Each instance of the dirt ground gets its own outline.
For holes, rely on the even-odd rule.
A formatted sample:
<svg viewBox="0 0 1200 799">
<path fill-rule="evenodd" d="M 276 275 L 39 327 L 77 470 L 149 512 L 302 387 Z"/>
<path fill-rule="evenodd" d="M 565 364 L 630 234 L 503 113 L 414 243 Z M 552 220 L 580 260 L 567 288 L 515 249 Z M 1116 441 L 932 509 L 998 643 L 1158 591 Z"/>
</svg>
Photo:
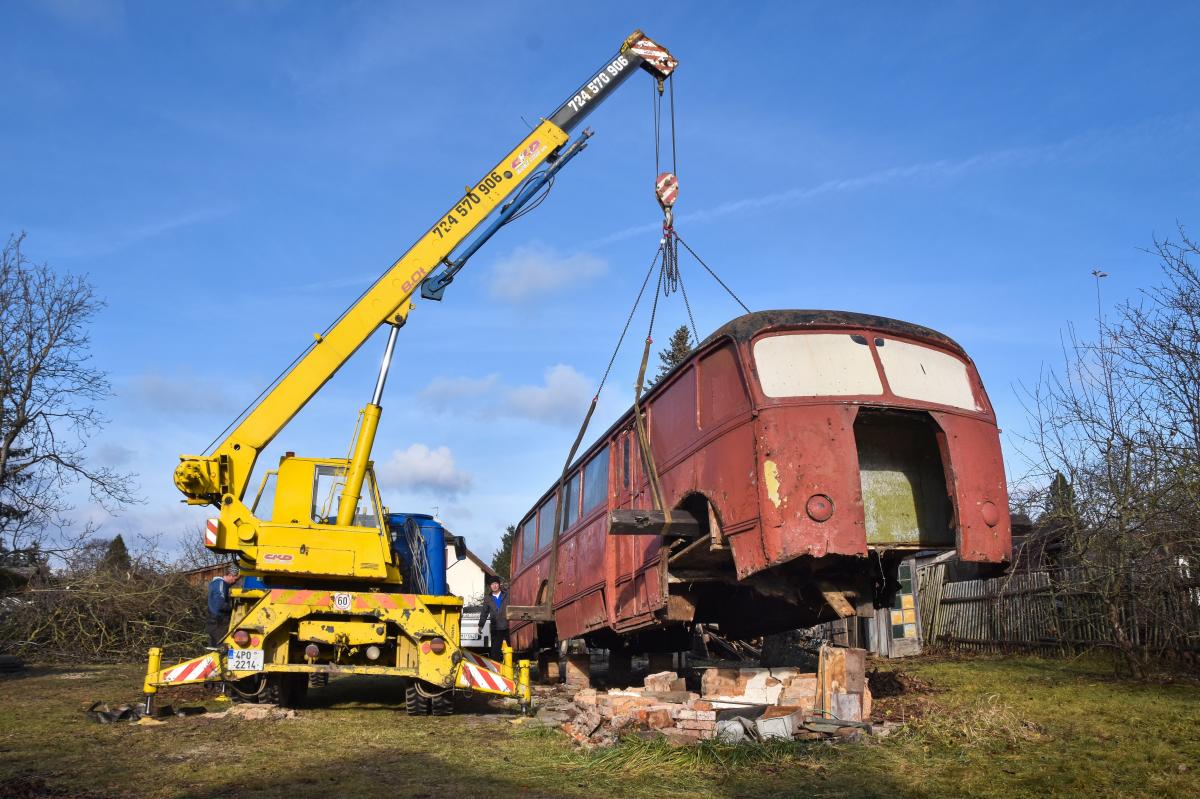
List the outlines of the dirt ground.
<svg viewBox="0 0 1200 799">
<path fill-rule="evenodd" d="M 820 742 L 741 747 L 711 743 L 677 751 L 659 743 L 630 740 L 608 750 L 577 752 L 560 732 L 523 721 L 501 702 L 465 701 L 452 718 L 405 717 L 401 686 L 385 680 L 359 677 L 334 680 L 291 719 L 255 720 L 199 715 L 150 726 L 92 723 L 83 711 L 98 699 L 114 707 L 139 698 L 140 673 L 137 666 L 78 668 L 45 667 L 0 677 L 0 799 L 127 797 L 175 799 L 210 797 L 521 797 L 857 797 L 1193 797 L 1200 794 L 1200 686 L 1191 681 L 1138 684 L 1113 680 L 1103 663 L 1022 658 L 927 659 L 877 663 L 877 715 L 908 722 L 903 730 L 880 740 L 833 745 Z M 177 705 L 212 700 L 194 689 L 170 700 Z"/>
</svg>

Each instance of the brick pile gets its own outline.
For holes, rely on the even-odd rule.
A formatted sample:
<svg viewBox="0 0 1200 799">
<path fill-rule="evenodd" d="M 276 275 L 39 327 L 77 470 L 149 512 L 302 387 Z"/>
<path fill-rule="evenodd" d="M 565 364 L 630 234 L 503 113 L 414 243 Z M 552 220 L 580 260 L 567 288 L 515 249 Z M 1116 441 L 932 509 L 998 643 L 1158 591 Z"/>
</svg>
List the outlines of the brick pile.
<svg viewBox="0 0 1200 799">
<path fill-rule="evenodd" d="M 644 687 L 599 692 L 594 689 L 581 690 L 574 696 L 574 703 L 579 710 L 578 714 L 563 726 L 564 731 L 581 744 L 604 744 L 613 742 L 622 735 L 639 732 L 649 732 L 678 744 L 694 743 L 715 736 L 717 714 L 713 703 L 702 699 L 699 694 L 685 690 L 684 680 L 671 671 L 647 676 Z"/>
<path fill-rule="evenodd" d="M 642 687 L 599 691 L 589 688 L 578 690 L 563 716 L 562 730 L 583 746 L 607 745 L 628 734 L 663 738 L 675 745 L 691 744 L 716 737 L 733 740 L 785 737 L 791 738 L 852 737 L 870 730 L 871 697 L 863 669 L 864 659 L 860 650 L 840 650 L 823 658 L 821 675 L 788 668 L 712 668 L 701 670 L 700 693 L 687 691 L 684 679 L 669 671 L 648 675 Z"/>
</svg>

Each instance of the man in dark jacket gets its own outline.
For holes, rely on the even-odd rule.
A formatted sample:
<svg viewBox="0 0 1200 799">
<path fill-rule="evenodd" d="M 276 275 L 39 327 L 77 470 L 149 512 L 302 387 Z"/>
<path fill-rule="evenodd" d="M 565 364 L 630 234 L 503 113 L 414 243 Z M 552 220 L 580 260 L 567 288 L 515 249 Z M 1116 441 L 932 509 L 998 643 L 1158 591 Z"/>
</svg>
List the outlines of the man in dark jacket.
<svg viewBox="0 0 1200 799">
<path fill-rule="evenodd" d="M 229 588 L 238 578 L 238 569 L 235 564 L 231 564 L 223 576 L 215 577 L 209 583 L 207 594 L 207 601 L 208 619 L 206 627 L 211 647 L 217 647 L 227 634 L 231 616 L 231 606 Z"/>
<path fill-rule="evenodd" d="M 502 590 L 501 581 L 497 578 L 493 578 L 489 584 L 489 593 L 484 599 L 484 607 L 479 619 L 479 626 L 480 632 L 486 622 L 491 618 L 491 658 L 498 661 L 502 658 L 501 643 L 509 643 L 509 624 L 507 616 L 508 598 L 507 592 Z"/>
</svg>

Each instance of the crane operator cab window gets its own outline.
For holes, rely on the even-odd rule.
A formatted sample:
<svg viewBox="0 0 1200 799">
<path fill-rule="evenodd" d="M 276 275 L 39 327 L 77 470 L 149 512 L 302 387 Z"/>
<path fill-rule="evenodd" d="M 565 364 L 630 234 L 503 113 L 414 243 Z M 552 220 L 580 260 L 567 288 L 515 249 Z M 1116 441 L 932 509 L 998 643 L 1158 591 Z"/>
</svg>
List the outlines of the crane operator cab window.
<svg viewBox="0 0 1200 799">
<path fill-rule="evenodd" d="M 335 524 L 342 495 L 345 485 L 346 468 L 341 466 L 325 465 L 317 465 L 314 470 L 314 486 L 311 517 L 312 521 L 318 524 Z M 380 504 L 373 471 L 368 471 L 352 524 L 357 527 L 378 527 L 381 516 L 379 510 Z"/>
</svg>

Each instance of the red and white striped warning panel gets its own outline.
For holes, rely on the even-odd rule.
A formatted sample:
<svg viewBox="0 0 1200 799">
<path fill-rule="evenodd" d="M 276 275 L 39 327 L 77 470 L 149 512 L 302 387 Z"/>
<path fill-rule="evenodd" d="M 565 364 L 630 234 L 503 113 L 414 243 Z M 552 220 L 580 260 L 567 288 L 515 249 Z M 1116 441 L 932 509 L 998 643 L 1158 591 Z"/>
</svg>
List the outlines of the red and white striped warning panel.
<svg viewBox="0 0 1200 799">
<path fill-rule="evenodd" d="M 219 526 L 219 520 L 216 518 L 208 518 L 205 530 L 205 542 L 207 546 L 215 546 L 217 542 Z"/>
<path fill-rule="evenodd" d="M 664 172 L 659 174 L 656 180 L 656 193 L 659 203 L 664 209 L 672 207 L 678 197 L 679 189 L 679 184 L 678 179 L 672 172 Z"/>
<path fill-rule="evenodd" d="M 514 681 L 504 677 L 500 672 L 500 664 L 469 652 L 463 651 L 464 656 L 457 680 L 458 687 L 467 688 L 489 692 L 511 695 L 516 694 L 516 685 Z"/>
<path fill-rule="evenodd" d="M 663 47 L 648 38 L 642 38 L 632 45 L 629 49 L 649 63 L 665 78 L 671 74 L 678 64 L 677 60 Z"/>
<path fill-rule="evenodd" d="M 155 683 L 161 685 L 181 684 L 204 681 L 219 673 L 219 664 L 218 653 L 210 653 L 203 656 L 170 667 L 161 671 Z"/>
</svg>

